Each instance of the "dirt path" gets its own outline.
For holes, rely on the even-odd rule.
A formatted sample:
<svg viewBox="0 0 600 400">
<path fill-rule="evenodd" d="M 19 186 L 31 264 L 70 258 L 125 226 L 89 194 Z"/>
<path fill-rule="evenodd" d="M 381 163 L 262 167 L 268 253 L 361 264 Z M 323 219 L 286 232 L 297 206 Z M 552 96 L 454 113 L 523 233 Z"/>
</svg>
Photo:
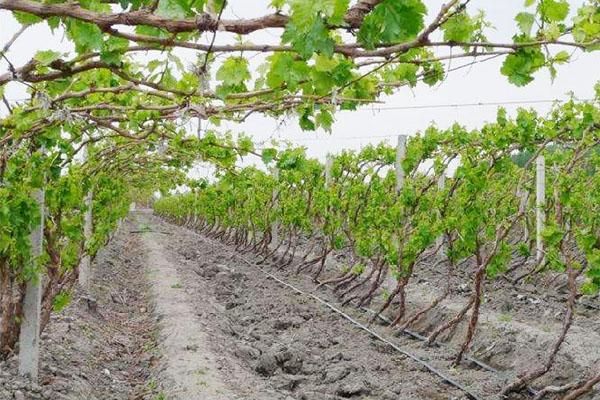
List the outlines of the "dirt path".
<svg viewBox="0 0 600 400">
<path fill-rule="evenodd" d="M 151 230 L 150 226 L 142 222 L 143 240 L 146 263 L 146 272 L 151 285 L 155 305 L 154 309 L 159 321 L 159 337 L 163 371 L 162 378 L 165 396 L 170 399 L 202 400 L 207 399 L 222 400 L 233 399 L 232 394 L 225 386 L 220 372 L 216 368 L 217 355 L 209 348 L 209 329 L 205 329 L 201 316 L 196 312 L 188 295 L 182 289 L 182 285 L 172 257 L 166 257 L 164 234 Z M 142 216 L 137 220 L 146 221 Z"/>
<path fill-rule="evenodd" d="M 161 273 L 154 284 L 162 296 L 179 299 L 176 313 L 190 308 L 196 311 L 195 319 L 177 322 L 175 329 L 192 329 L 198 344 L 196 362 L 207 372 L 200 377 L 206 390 L 223 390 L 230 399 L 326 400 L 350 398 L 357 399 L 396 399 L 427 400 L 465 399 L 466 395 L 399 354 L 309 298 L 295 293 L 240 263 L 232 250 L 186 229 L 168 224 L 148 213 L 141 212 L 136 215 L 139 225 L 154 232 L 144 234 L 145 245 L 153 248 L 149 255 L 151 269 L 156 267 Z M 173 344 L 171 358 L 189 373 L 193 368 L 184 357 L 188 334 L 182 333 L 183 340 Z M 168 319 L 162 321 L 162 325 L 171 325 Z"/>
</svg>

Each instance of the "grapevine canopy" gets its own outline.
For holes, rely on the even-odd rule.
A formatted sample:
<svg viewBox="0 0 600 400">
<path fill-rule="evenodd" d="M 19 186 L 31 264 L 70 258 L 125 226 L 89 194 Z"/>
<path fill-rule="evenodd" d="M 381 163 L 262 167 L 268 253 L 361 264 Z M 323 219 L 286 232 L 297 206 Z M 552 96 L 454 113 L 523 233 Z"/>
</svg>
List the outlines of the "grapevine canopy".
<svg viewBox="0 0 600 400">
<path fill-rule="evenodd" d="M 600 2 L 588 0 L 574 10 L 566 0 L 527 0 L 515 18 L 518 34 L 504 44 L 487 40 L 494 23 L 467 0 L 449 0 L 443 4 L 427 4 L 422 0 L 274 0 L 256 3 L 263 9 L 259 17 L 228 17 L 228 0 L 105 0 L 67 1 L 0 0 L 0 16 L 7 19 L 9 11 L 23 26 L 3 47 L 1 55 L 9 69 L 0 73 L 0 96 L 8 85 L 26 85 L 31 99 L 15 103 L 2 96 L 9 113 L 0 121 L 0 149 L 5 163 L 12 151 L 30 140 L 61 152 L 65 166 L 87 144 L 96 146 L 97 168 L 139 168 L 147 172 L 147 165 L 167 165 L 176 169 L 188 165 L 200 156 L 231 167 L 236 157 L 256 150 L 247 136 L 235 141 L 211 134 L 200 140 L 188 136 L 183 126 L 191 117 L 216 123 L 223 120 L 242 121 L 255 112 L 273 116 L 298 115 L 302 130 L 330 129 L 336 109 L 351 110 L 405 86 L 433 85 L 444 80 L 448 67 L 442 62 L 451 59 L 481 59 L 504 57 L 501 72 L 513 85 L 527 85 L 541 68 L 556 73 L 555 65 L 567 62 L 576 51 L 591 52 L 600 49 Z M 11 46 L 23 46 L 18 37 L 33 24 L 47 24 L 56 37 L 64 35 L 74 49 L 67 53 L 40 47 L 32 59 L 20 66 L 11 62 Z M 194 53 L 195 62 L 187 66 L 181 52 Z"/>
</svg>

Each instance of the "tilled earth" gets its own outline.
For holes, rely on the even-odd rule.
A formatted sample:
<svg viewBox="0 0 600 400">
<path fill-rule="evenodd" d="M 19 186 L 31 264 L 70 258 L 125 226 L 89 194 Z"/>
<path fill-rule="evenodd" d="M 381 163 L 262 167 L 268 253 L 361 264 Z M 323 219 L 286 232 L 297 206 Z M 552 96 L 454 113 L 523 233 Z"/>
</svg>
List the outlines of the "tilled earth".
<svg viewBox="0 0 600 400">
<path fill-rule="evenodd" d="M 261 270 L 272 272 L 307 293 L 313 293 L 335 305 L 336 297 L 326 288 L 317 289 L 308 277 L 281 271 L 269 264 L 256 265 L 258 258 L 250 254 L 241 254 L 232 247 L 163 221 L 147 210 L 135 213 L 95 261 L 95 277 L 90 296 L 74 295 L 70 306 L 53 317 L 43 337 L 41 385 L 32 385 L 16 376 L 16 362 L 14 358 L 0 364 L 0 400 L 58 399 L 67 400 L 95 399 L 104 400 L 197 400 L 178 396 L 165 368 L 185 358 L 196 357 L 194 363 L 200 366 L 189 379 L 195 385 L 218 385 L 219 400 L 331 400 L 335 399 L 462 400 L 468 398 L 465 392 L 452 386 L 417 363 L 348 321 L 306 294 L 299 294 L 266 276 Z M 516 363 L 526 356 L 532 362 L 543 357 L 538 336 L 526 343 L 510 333 L 512 329 L 527 331 L 525 324 L 506 320 L 504 331 L 495 329 L 486 316 L 474 348 L 489 348 L 494 360 L 510 366 L 497 375 L 477 368 L 467 362 L 455 368 L 449 368 L 455 351 L 452 344 L 425 349 L 420 342 L 398 335 L 383 326 L 374 325 L 370 328 L 461 384 L 481 399 L 495 399 L 499 389 L 517 373 Z M 175 283 L 166 287 L 177 292 L 194 315 L 193 330 L 201 340 L 201 346 L 192 348 L 182 342 L 165 354 L 164 324 L 157 319 L 160 296 L 152 298 L 148 272 L 158 261 L 149 254 L 160 255 L 161 262 L 173 267 Z M 579 373 L 568 359 L 569 353 L 559 356 L 559 367 L 566 383 Z M 343 311 L 362 322 L 367 319 L 356 309 L 347 306 Z M 502 342 L 514 342 L 507 351 L 502 350 Z M 516 348 L 523 348 L 524 356 L 519 358 L 514 353 Z M 183 323 L 175 329 L 186 329 Z M 162 274 L 155 279 L 168 279 Z"/>
<path fill-rule="evenodd" d="M 95 270 L 93 285 L 88 296 L 75 293 L 68 307 L 53 316 L 46 330 L 42 335 L 40 384 L 33 384 L 17 376 L 17 363 L 15 357 L 0 363 L 0 400 L 32 400 L 36 399 L 53 400 L 95 400 L 156 399 L 156 394 L 150 372 L 157 359 L 155 352 L 155 322 L 148 305 L 147 286 L 140 274 L 144 267 L 141 261 L 141 248 L 139 244 L 139 235 L 130 235 L 131 224 L 125 223 L 117 235 L 99 254 L 93 265 Z"/>
<path fill-rule="evenodd" d="M 219 355 L 219 368 L 232 388 L 238 386 L 240 365 L 255 383 L 254 391 L 241 397 L 247 399 L 294 399 L 317 400 L 340 399 L 399 399 L 403 400 L 436 399 L 466 399 L 465 394 L 424 369 L 307 296 L 298 294 L 261 274 L 258 270 L 241 262 L 233 249 L 183 228 L 174 226 L 148 215 L 149 224 L 153 229 L 170 233 L 163 242 L 166 252 L 176 261 L 183 287 L 209 325 L 218 328 L 213 331 L 211 346 Z"/>
<path fill-rule="evenodd" d="M 326 309 L 307 296 L 299 295 L 269 279 L 253 266 L 259 259 L 249 254 L 241 255 L 232 247 L 194 233 L 188 229 L 172 225 L 150 216 L 152 222 L 173 235 L 177 240 L 167 242 L 168 251 L 176 253 L 178 267 L 188 292 L 198 305 L 217 303 L 218 311 L 211 316 L 211 323 L 220 327 L 220 334 L 215 336 L 213 345 L 223 353 L 223 364 L 241 362 L 249 370 L 260 376 L 265 386 L 287 394 L 290 399 L 339 399 L 344 398 L 381 399 L 442 399 L 465 398 L 466 394 L 446 384 L 423 368 Z M 456 367 L 451 366 L 465 328 L 464 323 L 455 331 L 456 335 L 442 338 L 447 343 L 440 347 L 426 348 L 422 344 L 381 326 L 370 327 L 461 384 L 481 399 L 497 399 L 501 388 L 514 380 L 522 370 L 538 366 L 544 361 L 560 326 L 560 317 L 550 330 L 550 323 L 540 326 L 541 313 L 535 317 L 511 318 L 499 313 L 486 303 L 482 311 L 480 328 L 473 346 L 473 355 L 497 368 L 498 372 L 489 372 L 467 361 Z M 580 380 L 591 373 L 598 360 L 595 338 L 594 319 L 583 313 L 578 318 L 563 350 L 558 355 L 555 366 L 546 377 L 535 382 L 537 388 Z M 317 289 L 308 277 L 287 272 L 267 263 L 260 266 L 309 293 L 314 293 L 333 304 L 337 304 L 337 298 L 326 288 Z M 449 299 L 447 307 L 425 319 L 415 329 L 424 334 L 462 307 L 466 296 Z M 419 279 L 423 306 L 440 290 L 435 284 Z M 364 322 L 368 319 L 360 312 L 351 306 L 343 311 Z M 524 393 L 511 395 L 511 399 L 529 399 L 533 397 Z M 581 399 L 595 399 L 598 393 L 591 393 Z M 291 370 L 286 366 L 289 361 L 294 365 Z"/>
</svg>

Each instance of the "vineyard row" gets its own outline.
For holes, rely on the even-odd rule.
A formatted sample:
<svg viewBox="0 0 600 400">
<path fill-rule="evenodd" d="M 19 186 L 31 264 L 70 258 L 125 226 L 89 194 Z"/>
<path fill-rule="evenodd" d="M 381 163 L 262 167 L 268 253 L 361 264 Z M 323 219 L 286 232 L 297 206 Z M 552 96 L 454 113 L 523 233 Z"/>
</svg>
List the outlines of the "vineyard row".
<svg viewBox="0 0 600 400">
<path fill-rule="evenodd" d="M 400 142 L 398 148 L 383 144 L 330 157 L 325 165 L 306 157 L 302 149 L 263 151 L 263 160 L 271 166 L 271 173 L 252 167 L 236 171 L 224 171 L 216 183 L 201 182 L 191 192 L 162 199 L 155 204 L 155 212 L 169 220 L 200 230 L 206 235 L 236 246 L 239 251 L 258 253 L 296 271 L 311 273 L 316 285 L 332 285 L 343 304 L 378 305 L 373 319 L 384 312 L 392 313 L 392 326 L 403 331 L 439 307 L 457 290 L 459 279 L 470 280 L 471 292 L 462 308 L 429 332 L 428 345 L 466 321 L 467 328 L 453 363 L 458 366 L 475 338 L 486 287 L 499 278 L 515 286 L 524 280 L 538 285 L 545 276 L 565 276 L 568 291 L 562 325 L 543 364 L 526 370 L 501 390 L 503 394 L 520 391 L 549 372 L 574 321 L 576 304 L 583 295 L 596 295 L 600 287 L 600 155 L 600 114 L 597 104 L 571 102 L 555 109 L 547 119 L 524 109 L 511 121 L 500 110 L 497 121 L 472 132 L 457 125 L 445 130 L 433 128 Z M 445 283 L 433 301 L 424 308 L 408 313 L 408 288 L 422 269 L 429 269 Z M 574 399 L 589 391 L 599 376 L 589 376 L 579 385 L 571 385 L 565 399 Z M 344 262 L 332 272 L 326 266 L 333 257 Z"/>
</svg>

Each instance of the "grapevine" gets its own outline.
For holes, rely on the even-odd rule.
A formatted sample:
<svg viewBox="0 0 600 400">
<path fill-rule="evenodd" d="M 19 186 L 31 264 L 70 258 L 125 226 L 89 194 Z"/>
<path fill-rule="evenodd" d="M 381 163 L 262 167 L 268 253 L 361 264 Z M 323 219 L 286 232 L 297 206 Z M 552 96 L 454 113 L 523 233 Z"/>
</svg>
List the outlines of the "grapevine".
<svg viewBox="0 0 600 400">
<path fill-rule="evenodd" d="M 324 166 L 305 156 L 301 149 L 282 150 L 269 164 L 278 170 L 277 177 L 253 168 L 243 169 L 238 173 L 223 171 L 219 182 L 205 185 L 200 192 L 167 197 L 155 203 L 155 211 L 170 220 L 199 230 L 212 237 L 273 259 L 283 268 L 290 266 L 298 272 L 311 270 L 315 281 L 321 285 L 330 284 L 344 304 L 369 305 L 377 295 L 385 297 L 373 318 L 391 308 L 392 325 L 404 330 L 445 301 L 461 276 L 471 281 L 472 294 L 459 312 L 430 331 L 428 343 L 433 344 L 442 333 L 454 330 L 465 319 L 468 327 L 454 362 L 460 363 L 475 336 L 482 300 L 489 282 L 501 279 L 512 281 L 522 269 L 533 268 L 528 279 L 539 282 L 547 275 L 565 274 L 568 281 L 568 293 L 562 331 L 558 336 L 545 364 L 537 370 L 525 371 L 521 378 L 504 387 L 505 394 L 518 390 L 548 372 L 572 324 L 575 304 L 580 295 L 598 293 L 597 236 L 598 179 L 600 132 L 598 104 L 570 102 L 555 108 L 546 119 L 523 109 L 514 120 L 508 120 L 500 110 L 497 121 L 475 131 L 469 131 L 457 125 L 445 130 L 433 127 L 408 139 L 406 157 L 403 161 L 404 183 L 398 192 L 393 168 L 395 149 L 388 145 L 370 146 L 359 152 L 345 152 L 333 158 L 330 182 L 326 186 Z M 536 206 L 520 193 L 534 189 L 533 161 L 544 154 L 552 167 L 548 172 L 553 189 L 546 206 L 547 226 L 543 234 L 546 248 L 543 261 L 536 260 L 530 249 L 530 240 L 523 235 L 523 225 Z M 443 253 L 434 267 L 447 276 L 447 284 L 430 305 L 412 315 L 406 313 L 407 289 L 418 268 L 428 268 L 423 260 L 436 256 L 443 247 Z M 443 189 L 436 184 L 454 159 L 459 164 Z M 325 268 L 327 258 L 339 255 L 345 264 L 332 269 Z M 282 241 L 270 247 L 274 220 Z M 514 156 L 521 152 L 530 152 L 527 161 L 519 165 Z M 443 246 L 436 239 L 444 237 Z"/>
</svg>

